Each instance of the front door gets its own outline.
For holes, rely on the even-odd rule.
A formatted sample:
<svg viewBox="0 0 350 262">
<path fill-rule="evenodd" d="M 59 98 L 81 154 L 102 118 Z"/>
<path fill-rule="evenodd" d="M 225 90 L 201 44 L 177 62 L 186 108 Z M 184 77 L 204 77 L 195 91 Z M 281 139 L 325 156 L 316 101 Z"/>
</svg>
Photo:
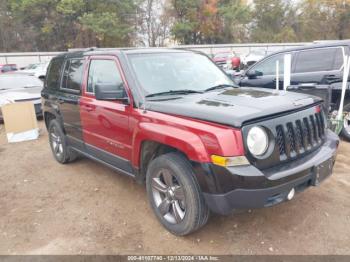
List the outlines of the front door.
<svg viewBox="0 0 350 262">
<path fill-rule="evenodd" d="M 129 126 L 129 114 L 132 106 L 119 101 L 106 100 L 104 101 L 95 99 L 95 89 L 96 85 L 104 86 L 115 86 L 119 88 L 125 88 L 125 84 L 121 75 L 118 61 L 116 57 L 104 57 L 89 57 L 89 67 L 84 87 L 84 92 L 80 102 L 80 111 L 83 129 L 83 136 L 87 152 L 91 155 L 117 168 L 132 174 L 132 169 L 130 164 L 131 156 L 131 147 L 132 135 Z"/>
</svg>

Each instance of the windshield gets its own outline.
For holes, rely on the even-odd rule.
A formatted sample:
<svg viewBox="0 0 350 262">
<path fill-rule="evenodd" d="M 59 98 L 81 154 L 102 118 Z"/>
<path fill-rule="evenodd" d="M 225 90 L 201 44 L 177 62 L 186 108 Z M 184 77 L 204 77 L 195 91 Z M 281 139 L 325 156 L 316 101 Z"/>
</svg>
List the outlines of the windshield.
<svg viewBox="0 0 350 262">
<path fill-rule="evenodd" d="M 170 91 L 183 90 L 203 91 L 214 86 L 221 85 L 235 85 L 225 73 L 224 73 L 208 58 L 206 56 L 194 53 L 159 53 L 155 54 L 133 54 L 129 55 L 130 62 L 138 80 L 146 95 L 151 94 Z"/>
<path fill-rule="evenodd" d="M 17 89 L 27 87 L 41 87 L 43 86 L 43 82 L 37 78 L 33 76 L 9 74 L 10 75 L 4 75 L 0 76 L 0 91 L 2 90 Z"/>
</svg>

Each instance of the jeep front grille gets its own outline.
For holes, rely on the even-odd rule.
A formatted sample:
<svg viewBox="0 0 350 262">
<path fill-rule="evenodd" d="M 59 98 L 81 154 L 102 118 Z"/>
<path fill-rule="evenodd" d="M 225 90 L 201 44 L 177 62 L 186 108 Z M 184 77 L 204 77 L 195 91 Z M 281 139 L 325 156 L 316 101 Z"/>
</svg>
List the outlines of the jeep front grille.
<svg viewBox="0 0 350 262">
<path fill-rule="evenodd" d="M 325 135 L 325 124 L 323 114 L 321 112 L 311 115 L 307 116 L 292 122 L 288 122 L 283 125 L 276 125 L 276 144 L 278 148 L 280 160 L 282 161 L 290 159 L 295 157 L 308 151 L 312 150 L 321 145 L 324 139 Z"/>
</svg>

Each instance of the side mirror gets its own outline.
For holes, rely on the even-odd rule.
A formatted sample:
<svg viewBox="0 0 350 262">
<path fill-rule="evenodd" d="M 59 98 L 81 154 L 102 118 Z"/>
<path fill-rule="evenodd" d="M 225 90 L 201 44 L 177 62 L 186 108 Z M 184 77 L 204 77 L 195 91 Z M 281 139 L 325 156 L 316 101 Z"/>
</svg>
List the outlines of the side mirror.
<svg viewBox="0 0 350 262">
<path fill-rule="evenodd" d="M 129 100 L 124 88 L 116 85 L 110 84 L 97 84 L 95 87 L 95 96 L 97 100 L 117 100 L 125 102 L 128 102 Z"/>
<path fill-rule="evenodd" d="M 262 72 L 260 72 L 256 70 L 250 70 L 246 72 L 246 76 L 249 78 L 254 78 L 258 76 L 262 76 L 263 75 Z"/>
</svg>

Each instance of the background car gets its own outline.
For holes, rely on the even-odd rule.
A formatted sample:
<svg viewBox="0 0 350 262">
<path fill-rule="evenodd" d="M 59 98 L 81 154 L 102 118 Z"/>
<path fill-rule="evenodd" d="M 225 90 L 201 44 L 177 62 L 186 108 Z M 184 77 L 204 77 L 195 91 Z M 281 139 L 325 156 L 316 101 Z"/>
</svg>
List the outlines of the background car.
<svg viewBox="0 0 350 262">
<path fill-rule="evenodd" d="M 336 41 L 319 44 L 313 44 L 295 48 L 283 50 L 269 55 L 249 68 L 236 82 L 241 86 L 253 87 L 276 88 L 276 61 L 279 61 L 279 88 L 283 89 L 284 57 L 285 54 L 291 54 L 292 58 L 291 77 L 291 85 L 295 86 L 298 85 L 309 86 L 313 86 L 317 89 L 318 85 L 331 85 L 331 111 L 338 110 L 340 99 L 344 60 L 345 56 L 350 54 L 350 40 Z M 344 108 L 345 116 L 344 127 L 341 133 L 343 137 L 350 141 L 350 92 L 347 88 L 345 99 Z"/>
<path fill-rule="evenodd" d="M 34 76 L 42 80 L 44 80 L 46 75 L 47 70 L 49 63 L 47 62 L 45 63 L 31 64 L 29 67 L 23 70 L 21 70 L 21 72 L 29 74 Z"/>
<path fill-rule="evenodd" d="M 259 61 L 267 55 L 266 51 L 261 49 L 256 49 L 258 50 L 253 50 L 249 52 L 246 56 L 243 57 L 241 62 L 242 68 L 246 69 L 254 64 Z"/>
<path fill-rule="evenodd" d="M 227 52 L 222 52 L 216 53 L 212 59 L 218 66 L 225 70 L 234 70 L 239 69 L 240 65 L 241 62 L 239 57 L 232 51 L 225 51 Z"/>
<path fill-rule="evenodd" d="M 17 69 L 17 65 L 15 64 L 4 64 L 0 65 L 0 73 L 5 73 L 15 71 L 19 70 Z"/>
<path fill-rule="evenodd" d="M 19 102 L 26 102 L 30 101 L 33 102 L 35 108 L 35 112 L 37 116 L 42 116 L 41 103 L 41 91 L 43 88 L 43 82 L 34 76 L 22 74 L 12 73 L 10 74 L 0 74 L 0 106 L 8 103 Z M 2 122 L 2 115 L 0 109 L 0 119 Z"/>
</svg>

